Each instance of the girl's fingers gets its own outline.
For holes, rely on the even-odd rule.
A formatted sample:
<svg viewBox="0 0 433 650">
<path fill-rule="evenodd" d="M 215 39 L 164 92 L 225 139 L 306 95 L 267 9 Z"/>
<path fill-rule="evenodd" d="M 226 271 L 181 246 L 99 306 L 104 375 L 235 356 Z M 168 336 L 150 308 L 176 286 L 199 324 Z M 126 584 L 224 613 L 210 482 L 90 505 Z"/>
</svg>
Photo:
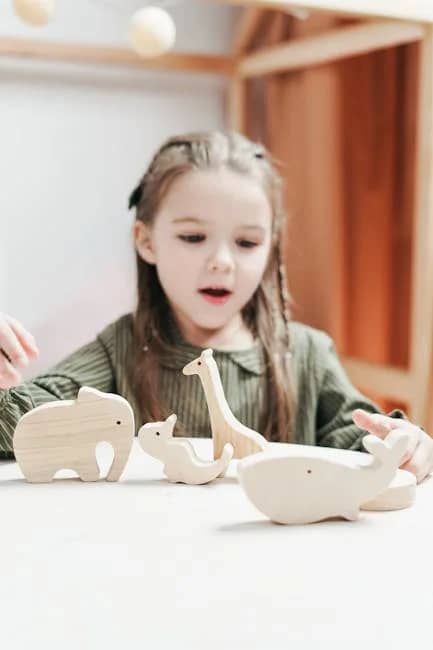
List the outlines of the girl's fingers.
<svg viewBox="0 0 433 650">
<path fill-rule="evenodd" d="M 398 428 L 398 423 L 392 422 L 392 418 L 381 414 L 372 414 L 362 409 L 355 409 L 352 414 L 353 420 L 357 426 L 366 431 L 379 437 L 383 438 L 394 428 Z"/>
<path fill-rule="evenodd" d="M 29 362 L 29 357 L 36 358 L 39 353 L 33 337 L 15 318 L 0 313 L 0 389 L 7 389 L 19 385 L 22 381 L 22 375 L 18 372 L 17 367 L 23 368 L 27 366 Z"/>
<path fill-rule="evenodd" d="M 33 358 L 38 358 L 39 352 L 35 340 L 32 334 L 25 329 L 16 319 L 10 316 L 7 316 L 7 320 L 11 328 L 14 332 L 19 342 L 27 354 Z"/>
<path fill-rule="evenodd" d="M 409 471 L 415 475 L 418 483 L 422 481 L 425 477 L 433 471 L 433 441 L 427 434 L 423 433 L 423 435 L 411 458 L 405 463 L 399 466 L 400 468 Z"/>
<path fill-rule="evenodd" d="M 27 366 L 29 362 L 29 357 L 36 358 L 39 353 L 33 338 L 31 334 L 15 319 L 9 316 L 0 314 L 0 349 L 2 349 L 7 359 L 12 365 L 23 368 Z"/>
<path fill-rule="evenodd" d="M 422 432 L 419 428 L 410 431 L 406 429 L 402 430 L 405 434 L 409 434 L 409 440 L 407 450 L 402 458 L 400 464 L 401 468 L 414 454 L 416 450 L 420 443 L 420 439 Z"/>
<path fill-rule="evenodd" d="M 0 389 L 8 389 L 18 385 L 22 382 L 22 378 L 20 374 L 6 358 L 1 352 L 0 355 Z"/>
<path fill-rule="evenodd" d="M 391 430 L 396 430 L 400 428 L 402 432 L 409 436 L 409 440 L 407 449 L 401 461 L 400 467 L 402 467 L 413 455 L 418 445 L 423 432 L 419 427 L 409 422 L 398 419 L 394 419 L 381 414 L 371 414 L 361 409 L 356 409 L 352 414 L 353 420 L 360 428 L 369 432 L 383 439 L 388 435 Z"/>
<path fill-rule="evenodd" d="M 7 322 L 3 320 L 0 320 L 0 348 L 3 352 L 2 356 L 14 365 L 21 367 L 25 367 L 29 361 L 23 348 L 19 342 L 15 334 Z"/>
</svg>

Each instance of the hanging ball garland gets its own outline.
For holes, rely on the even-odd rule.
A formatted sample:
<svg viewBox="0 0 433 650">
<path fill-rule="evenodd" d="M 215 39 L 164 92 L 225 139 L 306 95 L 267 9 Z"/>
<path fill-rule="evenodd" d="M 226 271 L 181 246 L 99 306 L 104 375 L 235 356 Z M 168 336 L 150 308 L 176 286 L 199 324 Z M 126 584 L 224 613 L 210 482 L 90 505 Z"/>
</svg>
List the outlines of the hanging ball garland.
<svg viewBox="0 0 433 650">
<path fill-rule="evenodd" d="M 159 56 L 165 53 L 173 47 L 176 36 L 176 28 L 172 17 L 163 9 L 159 7 L 145 7 L 134 13 L 130 21 L 129 32 L 129 40 L 134 50 L 141 56 L 150 58 Z M 55 10 L 55 0 L 13 0 L 14 11 L 24 22 L 36 26 L 46 25 L 53 17 Z"/>
<path fill-rule="evenodd" d="M 161 55 L 168 51 L 174 45 L 176 34 L 176 30 L 174 22 L 171 16 L 164 10 L 158 7 L 147 7 L 141 9 L 134 13 L 131 19 L 129 29 L 129 40 L 134 50 L 140 55 L 144 57 L 156 57 Z"/>
<path fill-rule="evenodd" d="M 55 9 L 55 0 L 13 0 L 13 5 L 15 13 L 25 22 L 35 26 L 41 26 L 47 24 L 53 17 Z"/>
</svg>

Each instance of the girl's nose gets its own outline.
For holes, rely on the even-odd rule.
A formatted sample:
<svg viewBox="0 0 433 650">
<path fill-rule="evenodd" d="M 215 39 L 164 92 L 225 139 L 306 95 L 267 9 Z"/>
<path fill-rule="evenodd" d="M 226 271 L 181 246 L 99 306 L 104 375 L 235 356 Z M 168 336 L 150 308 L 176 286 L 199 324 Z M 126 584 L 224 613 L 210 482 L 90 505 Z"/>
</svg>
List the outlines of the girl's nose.
<svg viewBox="0 0 433 650">
<path fill-rule="evenodd" d="M 229 250 L 225 248 L 221 248 L 212 255 L 209 261 L 208 267 L 210 271 L 230 271 L 233 267 L 233 260 Z"/>
</svg>

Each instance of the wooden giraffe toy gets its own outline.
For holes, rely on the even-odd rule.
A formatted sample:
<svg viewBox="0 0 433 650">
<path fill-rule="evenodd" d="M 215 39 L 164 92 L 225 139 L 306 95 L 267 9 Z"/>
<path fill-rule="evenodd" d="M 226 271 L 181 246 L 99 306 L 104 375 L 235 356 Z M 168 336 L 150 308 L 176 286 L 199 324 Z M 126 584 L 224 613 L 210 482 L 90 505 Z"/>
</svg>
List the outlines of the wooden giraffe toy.
<svg viewBox="0 0 433 650">
<path fill-rule="evenodd" d="M 192 445 L 187 439 L 173 438 L 173 430 L 178 416 L 172 414 L 165 421 L 148 423 L 144 424 L 139 430 L 138 439 L 143 450 L 164 463 L 164 472 L 170 481 L 197 485 L 211 482 L 218 477 L 223 476 L 233 456 L 233 448 L 231 444 L 225 444 L 221 457 L 217 460 L 211 461 L 204 461 L 198 458 Z"/>
<path fill-rule="evenodd" d="M 234 458 L 241 458 L 265 450 L 269 444 L 262 435 L 239 422 L 233 414 L 226 400 L 218 368 L 214 358 L 212 349 L 205 349 L 198 358 L 186 365 L 183 369 L 183 374 L 188 375 L 197 374 L 201 381 L 205 394 L 210 417 L 215 459 L 220 457 L 225 443 L 231 443 L 234 449 Z"/>
<path fill-rule="evenodd" d="M 50 482 L 58 470 L 67 469 L 75 471 L 83 481 L 95 481 L 99 479 L 100 472 L 96 459 L 96 445 L 102 441 L 111 443 L 114 450 L 114 459 L 106 477 L 106 481 L 118 481 L 127 462 L 134 437 L 134 417 L 132 409 L 127 400 L 118 395 L 102 392 L 96 389 L 84 386 L 80 389 L 76 400 L 58 400 L 38 406 L 22 416 L 17 425 L 13 439 L 15 457 L 27 481 L 35 483 Z"/>
</svg>

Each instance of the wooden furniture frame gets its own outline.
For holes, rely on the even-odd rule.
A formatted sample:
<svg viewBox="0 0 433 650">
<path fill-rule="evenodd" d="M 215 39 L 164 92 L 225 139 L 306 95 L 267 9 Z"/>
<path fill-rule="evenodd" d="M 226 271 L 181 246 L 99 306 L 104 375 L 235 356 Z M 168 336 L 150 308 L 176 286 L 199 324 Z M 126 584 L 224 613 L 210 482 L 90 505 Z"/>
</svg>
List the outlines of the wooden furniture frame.
<svg viewBox="0 0 433 650">
<path fill-rule="evenodd" d="M 231 56 L 217 56 L 186 54 L 171 54 L 152 60 L 143 60 L 127 49 L 77 44 L 64 44 L 14 38 L 0 38 L 0 55 L 7 56 L 114 65 L 129 65 L 147 68 L 225 75 L 229 81 L 227 125 L 240 131 L 245 131 L 246 87 L 248 79 L 278 72 L 312 67 L 349 57 L 413 42 L 420 42 L 416 165 L 415 174 L 415 204 L 410 347 L 409 352 L 409 366 L 407 370 L 384 365 L 367 363 L 353 358 L 344 359 L 345 366 L 354 384 L 367 386 L 375 393 L 407 404 L 412 419 L 433 433 L 433 132 L 433 4 L 423 0 L 401 0 L 397 3 L 386 0 L 298 0 L 293 4 L 285 0 L 212 0 L 244 7 Z M 265 11 L 273 9 L 291 12 L 303 10 L 354 17 L 364 21 L 316 35 L 293 40 L 248 54 L 246 50 L 262 20 Z"/>
</svg>

